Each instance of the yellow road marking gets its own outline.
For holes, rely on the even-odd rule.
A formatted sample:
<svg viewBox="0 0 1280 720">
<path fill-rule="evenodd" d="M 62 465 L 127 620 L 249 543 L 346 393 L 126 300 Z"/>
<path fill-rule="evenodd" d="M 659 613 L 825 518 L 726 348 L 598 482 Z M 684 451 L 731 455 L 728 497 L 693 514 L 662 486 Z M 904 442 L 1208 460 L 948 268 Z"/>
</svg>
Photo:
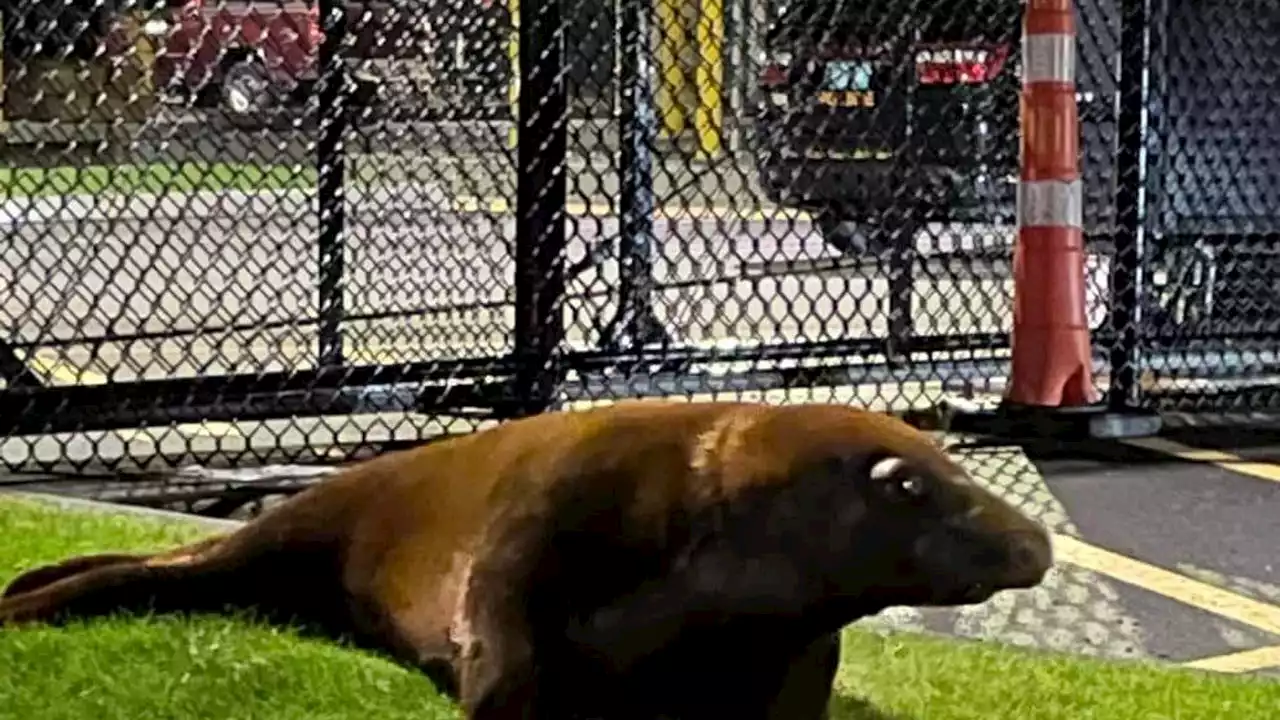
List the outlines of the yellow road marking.
<svg viewBox="0 0 1280 720">
<path fill-rule="evenodd" d="M 1194 448 L 1165 438 L 1151 437 L 1126 440 L 1129 445 L 1193 462 L 1209 463 L 1235 473 L 1273 482 L 1280 482 L 1280 465 L 1248 460 L 1237 455 L 1217 450 Z"/>
<path fill-rule="evenodd" d="M 50 379 L 61 383 L 73 385 L 101 385 L 108 383 L 108 378 L 103 374 L 81 368 L 74 364 L 60 357 L 37 353 L 28 358 L 28 363 L 37 373 L 42 374 Z"/>
<path fill-rule="evenodd" d="M 759 221 L 788 219 L 811 221 L 810 213 L 799 210 L 783 208 L 741 209 L 725 206 L 702 205 L 659 207 L 654 216 L 666 219 L 740 219 L 748 221 Z M 467 213 L 479 213 L 482 207 L 489 212 L 497 214 L 509 214 L 515 211 L 509 201 L 503 197 L 482 198 L 475 196 L 458 196 L 454 203 L 455 211 Z M 606 203 L 586 203 L 571 201 L 566 204 L 566 213 L 571 216 L 584 217 L 612 216 L 618 214 L 618 209 Z"/>
<path fill-rule="evenodd" d="M 211 437 L 217 438 L 222 437 L 244 437 L 235 422 L 202 422 L 194 426 L 188 425 L 182 425 L 178 426 L 179 431 L 187 435 Z"/>
<path fill-rule="evenodd" d="M 1058 560 L 1107 576 L 1135 587 L 1150 591 L 1185 604 L 1276 635 L 1280 635 L 1280 607 L 1249 598 L 1229 591 L 1090 544 L 1067 535 L 1055 535 L 1053 539 L 1055 555 Z"/>
<path fill-rule="evenodd" d="M 1271 646 L 1208 657 L 1182 664 L 1184 668 L 1210 671 L 1214 672 L 1238 674 L 1273 668 L 1280 667 L 1280 646 Z"/>
</svg>

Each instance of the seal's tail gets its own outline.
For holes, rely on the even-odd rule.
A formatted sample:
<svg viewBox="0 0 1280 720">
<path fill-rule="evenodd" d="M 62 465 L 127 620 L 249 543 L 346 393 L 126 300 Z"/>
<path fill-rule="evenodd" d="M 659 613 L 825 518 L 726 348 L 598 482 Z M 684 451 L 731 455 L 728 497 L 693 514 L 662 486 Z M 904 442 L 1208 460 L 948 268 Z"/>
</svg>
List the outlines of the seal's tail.
<svg viewBox="0 0 1280 720">
<path fill-rule="evenodd" d="M 35 569 L 17 578 L 0 601 L 0 626 L 34 622 L 59 622 L 72 618 L 87 618 L 122 611 L 145 611 L 168 612 L 216 609 L 223 604 L 220 589 L 226 586 L 220 581 L 230 568 L 223 554 L 213 552 L 219 539 L 214 538 L 168 552 L 151 555 L 90 555 Z"/>
</svg>

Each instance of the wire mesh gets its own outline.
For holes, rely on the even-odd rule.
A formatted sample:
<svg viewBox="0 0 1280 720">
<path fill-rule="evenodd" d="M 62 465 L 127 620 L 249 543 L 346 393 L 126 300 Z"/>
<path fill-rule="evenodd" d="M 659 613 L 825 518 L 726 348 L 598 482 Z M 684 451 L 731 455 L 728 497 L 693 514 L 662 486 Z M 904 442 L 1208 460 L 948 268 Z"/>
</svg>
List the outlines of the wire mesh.
<svg viewBox="0 0 1280 720">
<path fill-rule="evenodd" d="M 1130 369 L 1128 400 L 1161 410 L 1219 414 L 1274 412 L 1279 398 L 1275 392 L 1276 278 L 1276 140 L 1277 136 L 1273 75 L 1280 58 L 1271 46 L 1280 5 L 1263 2 L 1256 13 L 1242 14 L 1228 7 L 1173 1 L 1148 7 L 1132 3 L 1120 59 L 1131 67 L 1147 66 L 1119 83 L 1118 209 L 1116 260 L 1121 266 L 1111 330 L 1126 339 L 1132 352 L 1114 356 L 1115 366 Z M 1217 27 L 1210 35 L 1197 28 Z"/>
<path fill-rule="evenodd" d="M 481 383 L 455 402 L 489 407 L 512 400 L 511 368 L 537 364 L 560 402 L 583 402 L 634 394 L 817 391 L 892 410 L 933 404 L 944 390 L 998 390 L 1007 373 L 1019 111 L 1021 3 L 987 0 L 981 8 L 828 2 L 618 2 L 581 8 L 539 1 L 522 29 L 517 2 L 172 2 L 143 4 L 11 3 L 5 7 L 5 379 L 12 408 L 6 463 L 154 462 L 159 437 L 166 460 L 297 452 L 476 425 L 477 419 L 431 419 L 458 392 L 439 389 L 453 379 Z M 1184 408 L 1216 402 L 1225 377 L 1256 384 L 1274 365 L 1272 170 L 1271 18 L 1172 1 L 1153 8 L 1108 0 L 1078 2 L 1077 80 L 1088 247 L 1088 305 L 1100 391 L 1130 368 L 1126 402 Z M 519 219 L 519 189 L 538 160 L 566 185 L 562 221 L 528 176 L 526 206 L 545 209 L 546 229 L 565 225 L 562 249 Z M 522 97 L 535 121 L 546 99 L 521 88 L 521 40 L 547 44 L 524 64 L 525 84 L 564 93 L 565 115 L 535 128 L 517 126 Z M 567 284 L 522 326 L 520 281 L 554 267 Z M 520 355 L 531 322 L 548 338 L 539 358 Z M 313 419 L 323 410 L 379 416 L 353 425 Z M 563 132 L 565 155 L 531 146 Z M 1221 25 L 1233 41 L 1184 30 Z M 227 377 L 253 380 L 236 392 L 218 384 Z M 98 394 L 44 392 L 99 387 Z"/>
</svg>

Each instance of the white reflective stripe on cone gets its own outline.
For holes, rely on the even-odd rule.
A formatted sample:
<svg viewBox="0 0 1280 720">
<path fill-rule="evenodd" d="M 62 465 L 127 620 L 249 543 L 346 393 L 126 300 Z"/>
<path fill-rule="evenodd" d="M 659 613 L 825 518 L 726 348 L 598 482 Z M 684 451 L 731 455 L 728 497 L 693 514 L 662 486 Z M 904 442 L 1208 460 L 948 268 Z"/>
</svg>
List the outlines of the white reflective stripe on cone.
<svg viewBox="0 0 1280 720">
<path fill-rule="evenodd" d="M 1075 36 L 1070 34 L 1030 34 L 1023 37 L 1023 83 L 1049 82 L 1056 83 L 1074 83 L 1076 78 Z"/>
<path fill-rule="evenodd" d="M 1057 227 L 1082 228 L 1083 205 L 1082 198 L 1082 182 L 1077 179 L 1072 181 L 1051 180 L 1039 181 L 1023 181 L 1018 185 L 1017 202 L 1019 223 L 1020 227 Z"/>
</svg>

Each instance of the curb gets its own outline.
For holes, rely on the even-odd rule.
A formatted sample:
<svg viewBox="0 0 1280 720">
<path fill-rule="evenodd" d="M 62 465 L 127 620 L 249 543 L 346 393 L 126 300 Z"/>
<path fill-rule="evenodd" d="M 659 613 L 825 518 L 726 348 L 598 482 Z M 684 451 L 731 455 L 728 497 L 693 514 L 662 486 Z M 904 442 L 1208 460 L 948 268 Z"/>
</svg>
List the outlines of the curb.
<svg viewBox="0 0 1280 720">
<path fill-rule="evenodd" d="M 93 512 L 105 514 L 130 515 L 171 523 L 180 523 L 201 525 L 214 530 L 231 531 L 240 528 L 244 523 L 240 521 L 209 518 L 160 509 L 104 502 L 52 494 L 21 491 L 0 491 L 0 497 L 10 496 L 57 506 L 61 509 L 82 512 Z"/>
</svg>

